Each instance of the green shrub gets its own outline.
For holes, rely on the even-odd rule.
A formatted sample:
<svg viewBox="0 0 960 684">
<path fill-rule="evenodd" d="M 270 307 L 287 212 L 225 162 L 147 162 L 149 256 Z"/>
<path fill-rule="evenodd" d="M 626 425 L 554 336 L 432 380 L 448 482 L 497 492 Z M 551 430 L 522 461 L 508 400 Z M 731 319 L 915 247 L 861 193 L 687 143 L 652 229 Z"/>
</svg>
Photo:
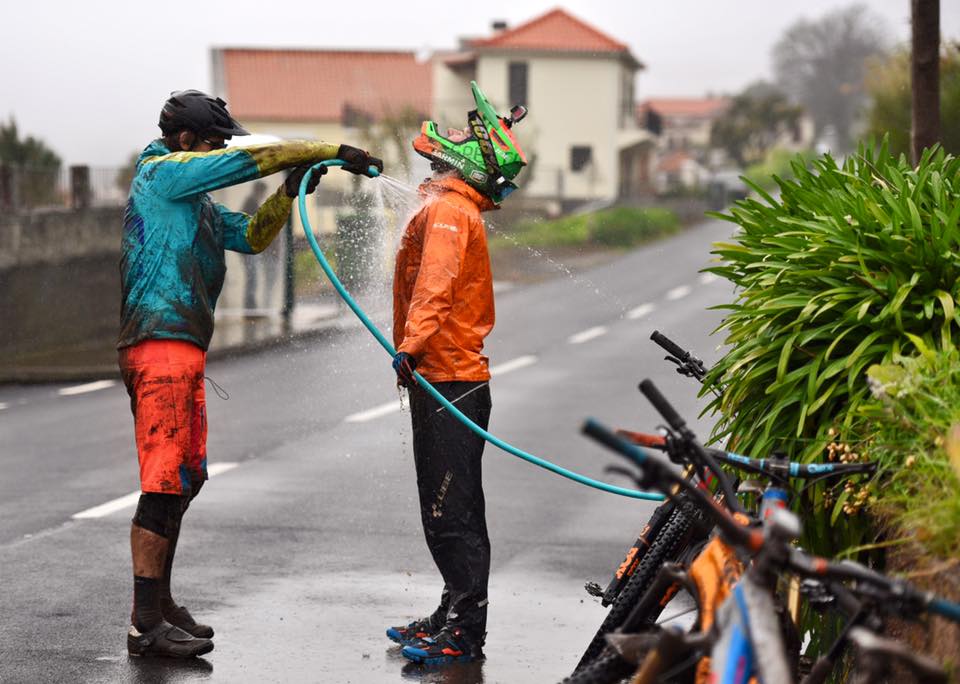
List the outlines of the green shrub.
<svg viewBox="0 0 960 684">
<path fill-rule="evenodd" d="M 547 221 L 523 221 L 516 226 L 513 238 L 518 243 L 532 247 L 559 247 L 589 244 L 611 247 L 630 247 L 663 235 L 675 232 L 679 229 L 679 219 L 672 211 L 656 208 L 637 208 L 619 207 Z"/>
<path fill-rule="evenodd" d="M 895 359 L 895 363 L 871 366 L 868 373 L 873 398 L 865 402 L 854 422 L 848 441 L 862 443 L 861 450 L 880 463 L 883 487 L 870 498 L 871 508 L 894 526 L 894 536 L 907 536 L 941 558 L 956 558 L 960 552 L 960 356 L 956 349 L 934 352 L 925 349 L 921 356 Z"/>
<path fill-rule="evenodd" d="M 641 209 L 616 208 L 595 214 L 590 224 L 589 233 L 590 241 L 597 244 L 615 247 L 629 247 L 661 235 L 675 232 L 679 227 L 679 219 L 673 212 L 666 209 L 656 208 Z"/>
<path fill-rule="evenodd" d="M 765 158 L 761 162 L 748 166 L 743 175 L 755 184 L 767 190 L 777 188 L 777 178 L 786 179 L 793 178 L 792 164 L 799 159 L 802 159 L 805 166 L 809 165 L 812 155 L 806 152 L 798 154 L 782 148 L 773 148 L 766 153 Z"/>
<path fill-rule="evenodd" d="M 714 437 L 727 439 L 741 452 L 762 456 L 778 449 L 804 461 L 821 459 L 830 440 L 829 429 L 848 429 L 870 392 L 864 376 L 868 367 L 919 352 L 921 344 L 930 349 L 952 349 L 960 326 L 955 305 L 960 293 L 960 161 L 940 151 L 926 153 L 916 170 L 903 157 L 893 158 L 885 143 L 876 151 L 863 146 L 840 166 L 829 155 L 815 161 L 809 170 L 800 158 L 791 166 L 796 180 L 778 179 L 779 200 L 754 185 L 762 200 L 740 200 L 729 215 L 717 215 L 741 226 L 731 242 L 714 246 L 721 264 L 707 269 L 733 282 L 737 293 L 719 329 L 725 331 L 728 350 L 707 378 L 726 389 L 709 406 L 720 414 Z M 856 516 L 841 516 L 846 501 L 839 497 L 826 512 L 823 486 L 807 491 L 816 514 L 806 541 L 825 553 L 837 550 L 830 546 L 856 543 L 866 530 Z M 846 529 L 827 531 L 832 522 Z"/>
</svg>

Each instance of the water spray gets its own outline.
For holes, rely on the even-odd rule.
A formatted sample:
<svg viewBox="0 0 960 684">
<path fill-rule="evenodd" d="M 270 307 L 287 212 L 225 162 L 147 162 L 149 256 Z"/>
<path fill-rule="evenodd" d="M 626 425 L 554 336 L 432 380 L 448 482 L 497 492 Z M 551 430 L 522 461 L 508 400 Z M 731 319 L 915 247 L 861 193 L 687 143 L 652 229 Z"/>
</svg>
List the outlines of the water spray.
<svg viewBox="0 0 960 684">
<path fill-rule="evenodd" d="M 665 498 L 660 494 L 629 489 L 602 482 L 569 470 L 547 460 L 526 452 L 498 438 L 476 424 L 434 388 L 428 381 L 415 371 L 414 376 L 418 384 L 465 426 L 491 444 L 519 458 L 581 484 L 606 492 L 641 500 L 661 501 Z M 339 295 L 392 358 L 396 353 L 395 349 L 347 291 L 334 272 L 314 236 L 308 215 L 306 201 L 306 188 L 313 171 L 322 166 L 344 166 L 343 160 L 327 160 L 311 167 L 304 175 L 300 183 L 298 205 L 305 235 L 318 262 Z M 380 175 L 376 167 L 370 167 L 369 174 L 374 177 Z"/>
</svg>

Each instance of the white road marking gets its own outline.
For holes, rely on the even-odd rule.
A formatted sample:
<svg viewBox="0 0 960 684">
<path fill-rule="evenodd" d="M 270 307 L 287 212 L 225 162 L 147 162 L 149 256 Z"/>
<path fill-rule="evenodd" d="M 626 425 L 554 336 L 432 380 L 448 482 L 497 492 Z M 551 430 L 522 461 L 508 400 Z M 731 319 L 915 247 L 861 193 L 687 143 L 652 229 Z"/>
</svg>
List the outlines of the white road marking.
<svg viewBox="0 0 960 684">
<path fill-rule="evenodd" d="M 349 423 L 355 423 L 366 422 L 401 410 L 401 404 L 398 398 L 392 401 L 364 411 L 349 415 L 344 420 Z"/>
<path fill-rule="evenodd" d="M 9 404 L 2 402 L 0 402 L 0 410 L 4 410 L 4 409 L 8 408 Z"/>
<path fill-rule="evenodd" d="M 645 303 L 634 308 L 627 313 L 627 318 L 633 320 L 641 318 L 652 312 L 656 308 L 654 304 L 649 303 Z"/>
<path fill-rule="evenodd" d="M 117 384 L 117 380 L 102 380 L 75 386 L 59 389 L 58 394 L 62 396 L 71 396 L 96 391 L 112 387 Z"/>
<path fill-rule="evenodd" d="M 708 285 L 720 279 L 719 277 L 713 273 L 706 272 L 708 273 L 702 273 L 699 277 L 699 281 L 701 284 Z"/>
<path fill-rule="evenodd" d="M 537 357 L 533 355 L 525 355 L 497 365 L 490 368 L 490 372 L 492 376 L 498 376 L 506 374 L 534 364 L 538 361 Z"/>
<path fill-rule="evenodd" d="M 72 515 L 72 519 L 91 519 L 103 517 L 126 508 L 136 505 L 141 494 L 140 490 Z M 239 465 L 237 462 L 218 462 L 208 466 L 208 477 L 213 477 L 233 469 Z"/>
<path fill-rule="evenodd" d="M 400 400 L 394 400 L 377 406 L 370 409 L 349 415 L 343 421 L 350 423 L 358 423 L 367 422 L 402 410 Z M 490 368 L 491 375 L 502 375 L 536 363 L 537 357 L 528 354 Z"/>
<path fill-rule="evenodd" d="M 570 336 L 567 340 L 569 344 L 581 344 L 604 335 L 609 331 L 605 326 L 596 326 Z"/>
<path fill-rule="evenodd" d="M 680 299 L 688 295 L 693 289 L 687 285 L 682 285 L 668 291 L 665 296 L 667 300 L 671 301 Z"/>
</svg>

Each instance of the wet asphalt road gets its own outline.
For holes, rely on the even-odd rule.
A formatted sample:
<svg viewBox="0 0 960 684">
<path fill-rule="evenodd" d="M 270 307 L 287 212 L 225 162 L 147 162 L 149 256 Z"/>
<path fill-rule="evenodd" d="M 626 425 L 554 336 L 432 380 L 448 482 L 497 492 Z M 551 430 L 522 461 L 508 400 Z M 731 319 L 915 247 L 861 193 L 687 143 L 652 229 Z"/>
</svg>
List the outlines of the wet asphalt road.
<svg viewBox="0 0 960 684">
<path fill-rule="evenodd" d="M 75 520 L 72 516 L 135 491 L 137 480 L 131 421 L 125 390 L 118 384 L 102 388 L 58 386 L 0 386 L 0 682 L 446 682 L 554 682 L 569 673 L 606 611 L 581 589 L 586 579 L 605 584 L 653 506 L 577 485 L 487 446 L 484 477 L 493 554 L 486 662 L 437 670 L 410 667 L 383 636 L 383 628 L 432 611 L 439 597 L 440 581 L 421 537 L 407 411 L 371 409 L 398 402 L 388 358 L 365 331 L 354 328 L 289 343 L 257 354 L 211 363 L 207 373 L 231 395 L 222 402 L 208 386 L 209 462 L 224 471 L 209 482 L 185 519 L 174 577 L 174 596 L 217 630 L 216 650 L 203 660 L 181 663 L 128 660 L 124 641 L 131 592 L 128 540 L 132 504 L 97 517 Z M 498 322 L 487 347 L 494 367 L 511 362 L 493 380 L 492 432 L 526 450 L 593 477 L 603 477 L 603 466 L 617 459 L 578 435 L 582 419 L 592 415 L 612 425 L 652 429 L 658 421 L 635 388 L 641 378 L 650 376 L 691 420 L 701 409 L 693 382 L 675 375 L 648 337 L 657 328 L 713 360 L 719 340 L 707 338 L 720 316 L 707 308 L 730 300 L 728 285 L 697 273 L 708 261 L 710 244 L 731 232 L 723 223 L 708 223 L 591 271 L 497 294 Z"/>
</svg>

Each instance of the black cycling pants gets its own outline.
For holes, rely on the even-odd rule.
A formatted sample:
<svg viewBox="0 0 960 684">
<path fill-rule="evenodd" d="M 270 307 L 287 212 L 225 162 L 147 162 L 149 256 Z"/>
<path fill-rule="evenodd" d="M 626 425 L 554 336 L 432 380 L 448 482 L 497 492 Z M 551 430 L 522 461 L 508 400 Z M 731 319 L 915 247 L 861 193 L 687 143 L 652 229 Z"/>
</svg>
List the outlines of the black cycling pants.
<svg viewBox="0 0 960 684">
<path fill-rule="evenodd" d="M 444 604 L 449 600 L 446 623 L 460 628 L 476 639 L 481 640 L 486 631 L 487 591 L 490 562 L 490 545 L 486 525 L 481 463 L 485 441 L 461 423 L 428 394 L 417 386 L 410 391 L 414 452 L 422 521 L 428 547 L 444 581 Z M 488 382 L 440 382 L 433 386 L 467 416 L 484 429 L 488 427 L 491 408 L 490 390 Z"/>
</svg>

